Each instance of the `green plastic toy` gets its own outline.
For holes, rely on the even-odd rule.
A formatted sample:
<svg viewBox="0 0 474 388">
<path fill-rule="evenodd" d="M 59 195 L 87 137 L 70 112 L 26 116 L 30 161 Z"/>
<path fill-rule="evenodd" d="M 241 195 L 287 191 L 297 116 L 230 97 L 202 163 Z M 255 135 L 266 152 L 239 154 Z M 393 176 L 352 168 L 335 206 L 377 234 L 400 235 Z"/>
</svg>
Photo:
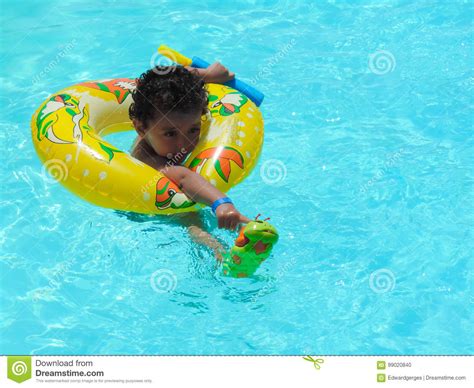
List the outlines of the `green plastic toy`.
<svg viewBox="0 0 474 388">
<path fill-rule="evenodd" d="M 258 220 L 259 214 L 255 219 L 241 228 L 239 235 L 235 241 L 234 245 L 229 252 L 223 255 L 223 274 L 227 276 L 241 278 L 253 275 L 262 262 L 269 257 L 273 248 L 279 238 L 277 230 L 271 224 L 266 221 L 270 218 L 263 220 Z"/>
</svg>

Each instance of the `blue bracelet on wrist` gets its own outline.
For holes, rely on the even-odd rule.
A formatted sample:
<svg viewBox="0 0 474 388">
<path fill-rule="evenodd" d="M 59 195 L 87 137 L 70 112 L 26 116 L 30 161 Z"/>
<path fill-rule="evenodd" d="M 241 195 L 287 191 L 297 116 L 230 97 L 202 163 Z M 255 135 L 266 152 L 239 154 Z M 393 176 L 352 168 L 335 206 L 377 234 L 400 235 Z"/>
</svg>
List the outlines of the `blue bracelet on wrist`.
<svg viewBox="0 0 474 388">
<path fill-rule="evenodd" d="M 218 206 L 225 203 L 233 203 L 231 199 L 228 197 L 225 197 L 215 200 L 211 207 L 214 214 Z"/>
</svg>

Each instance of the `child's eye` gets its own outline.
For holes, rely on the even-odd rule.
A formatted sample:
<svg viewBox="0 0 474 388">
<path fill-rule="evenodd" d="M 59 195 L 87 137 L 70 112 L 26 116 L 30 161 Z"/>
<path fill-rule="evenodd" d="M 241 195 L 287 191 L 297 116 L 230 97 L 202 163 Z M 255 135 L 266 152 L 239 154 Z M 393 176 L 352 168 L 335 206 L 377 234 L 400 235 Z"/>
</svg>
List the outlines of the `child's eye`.
<svg viewBox="0 0 474 388">
<path fill-rule="evenodd" d="M 195 128 L 191 128 L 190 132 L 193 133 L 199 132 L 200 130 L 200 128 L 198 127 L 193 127 Z"/>
<path fill-rule="evenodd" d="M 165 132 L 164 136 L 167 137 L 171 137 L 175 136 L 175 132 Z"/>
</svg>

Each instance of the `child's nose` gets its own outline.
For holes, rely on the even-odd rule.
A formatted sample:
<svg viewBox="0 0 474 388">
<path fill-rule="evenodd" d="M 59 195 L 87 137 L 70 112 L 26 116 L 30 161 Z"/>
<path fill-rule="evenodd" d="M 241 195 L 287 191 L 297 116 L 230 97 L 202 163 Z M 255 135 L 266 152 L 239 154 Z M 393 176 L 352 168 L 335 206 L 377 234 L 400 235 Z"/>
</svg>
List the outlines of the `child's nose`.
<svg viewBox="0 0 474 388">
<path fill-rule="evenodd" d="M 178 145 L 178 150 L 182 152 L 183 148 L 184 149 L 187 151 L 189 151 L 192 147 L 192 142 L 191 140 L 186 138 L 183 138 L 178 142 L 177 147 Z"/>
<path fill-rule="evenodd" d="M 182 152 L 182 149 L 187 147 L 185 146 L 187 145 L 185 141 L 181 141 L 176 144 L 177 152 Z"/>
</svg>

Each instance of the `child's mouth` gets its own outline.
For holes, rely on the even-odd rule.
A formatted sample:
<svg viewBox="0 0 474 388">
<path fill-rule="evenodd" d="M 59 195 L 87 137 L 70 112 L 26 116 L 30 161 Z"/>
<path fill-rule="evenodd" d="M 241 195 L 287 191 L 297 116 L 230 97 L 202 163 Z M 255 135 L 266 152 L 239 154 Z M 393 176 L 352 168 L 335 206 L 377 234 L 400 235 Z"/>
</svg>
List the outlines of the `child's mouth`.
<svg viewBox="0 0 474 388">
<path fill-rule="evenodd" d="M 167 159 L 172 160 L 176 162 L 184 160 L 188 155 L 190 153 L 186 152 L 179 152 L 175 154 L 171 153 L 168 153 L 167 155 Z"/>
</svg>

